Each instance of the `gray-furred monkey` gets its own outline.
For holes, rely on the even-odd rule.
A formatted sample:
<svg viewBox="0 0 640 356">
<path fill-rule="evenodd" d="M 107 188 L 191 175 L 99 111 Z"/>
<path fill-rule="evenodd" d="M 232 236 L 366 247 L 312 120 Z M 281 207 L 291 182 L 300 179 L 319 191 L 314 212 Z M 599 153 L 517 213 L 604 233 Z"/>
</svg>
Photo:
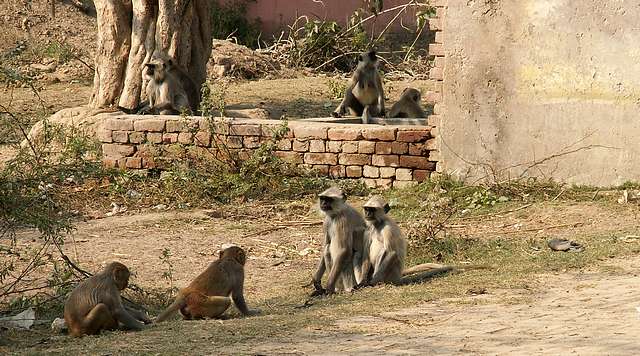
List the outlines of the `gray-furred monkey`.
<svg viewBox="0 0 640 356">
<path fill-rule="evenodd" d="M 455 267 L 428 263 L 418 265 L 404 271 L 404 265 L 407 253 L 407 242 L 405 237 L 396 222 L 386 214 L 390 211 L 390 207 L 381 196 L 374 196 L 363 206 L 367 228 L 365 235 L 365 240 L 369 245 L 366 253 L 367 259 L 364 263 L 362 272 L 364 276 L 364 282 L 358 285 L 374 285 L 382 282 L 400 285 L 418 282 L 442 272 L 453 270 Z M 415 273 L 419 274 L 407 276 Z"/>
<path fill-rule="evenodd" d="M 200 92 L 194 82 L 185 71 L 177 65 L 173 59 L 166 55 L 161 53 L 155 53 L 148 62 L 143 70 L 143 78 L 147 83 L 145 90 L 147 97 L 147 102 L 141 105 L 140 113 L 167 114 L 178 114 L 184 111 L 194 113 L 196 113 L 200 100 Z"/>
<path fill-rule="evenodd" d="M 400 98 L 391 108 L 388 114 L 388 118 L 426 118 L 427 116 L 420 104 L 421 99 L 421 95 L 420 91 L 414 88 L 405 88 Z"/>
<path fill-rule="evenodd" d="M 370 50 L 359 55 L 357 66 L 347 87 L 342 101 L 332 114 L 335 117 L 341 117 L 348 112 L 352 115 L 362 117 L 364 123 L 368 123 L 368 119 L 372 117 L 384 116 L 385 111 L 384 102 L 384 91 L 381 77 L 378 71 L 378 59 L 375 50 Z"/>
<path fill-rule="evenodd" d="M 350 292 L 355 286 L 363 281 L 361 270 L 366 246 L 364 239 L 365 222 L 361 215 L 352 207 L 346 203 L 346 195 L 342 190 L 336 187 L 332 187 L 319 194 L 319 206 L 325 217 L 323 225 L 323 254 L 319 262 L 316 272 L 313 277 L 312 282 L 315 289 L 311 296 L 334 293 L 338 289 L 343 289 Z M 326 289 L 321 286 L 321 279 L 327 269 L 329 272 Z"/>
</svg>

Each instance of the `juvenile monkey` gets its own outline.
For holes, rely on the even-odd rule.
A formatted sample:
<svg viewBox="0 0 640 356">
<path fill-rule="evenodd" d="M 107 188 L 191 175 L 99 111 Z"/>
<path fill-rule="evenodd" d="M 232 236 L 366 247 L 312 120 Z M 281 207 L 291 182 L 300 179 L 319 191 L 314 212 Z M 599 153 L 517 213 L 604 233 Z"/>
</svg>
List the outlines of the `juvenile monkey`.
<svg viewBox="0 0 640 356">
<path fill-rule="evenodd" d="M 324 239 L 323 248 L 323 255 L 320 260 L 316 272 L 312 278 L 312 282 L 315 289 L 311 296 L 334 293 L 339 286 L 348 291 L 352 290 L 354 286 L 362 281 L 361 267 L 363 262 L 365 245 L 364 238 L 365 222 L 360 214 L 346 202 L 347 196 L 339 187 L 332 187 L 319 194 L 319 206 L 325 217 L 323 228 Z M 321 280 L 325 270 L 329 270 L 326 289 L 322 287 Z"/>
<path fill-rule="evenodd" d="M 363 123 L 368 123 L 369 117 L 384 116 L 385 111 L 384 104 L 384 91 L 381 77 L 378 71 L 379 62 L 375 50 L 370 50 L 359 55 L 357 66 L 347 87 L 342 101 L 332 114 L 335 117 L 341 117 L 348 112 L 352 115 L 357 116 L 363 116 Z"/>
<path fill-rule="evenodd" d="M 237 309 L 244 315 L 254 315 L 260 312 L 248 309 L 243 295 L 244 277 L 244 266 L 246 262 L 246 252 L 238 246 L 232 246 L 220 251 L 219 259 L 211 263 L 206 270 L 196 277 L 187 287 L 180 290 L 174 302 L 156 318 L 155 322 L 162 322 L 179 310 L 184 319 L 216 318 L 222 315 L 230 305 L 232 299 Z"/>
<path fill-rule="evenodd" d="M 106 266 L 102 272 L 91 277 L 80 283 L 69 296 L 64 307 L 64 318 L 70 334 L 77 337 L 85 335 L 99 334 L 101 330 L 115 330 L 121 323 L 126 329 L 139 330 L 144 328 L 144 323 L 151 323 L 150 319 L 142 312 L 124 307 L 119 293 L 128 286 L 130 272 L 126 266 L 118 262 L 112 262 Z"/>
<path fill-rule="evenodd" d="M 184 111 L 196 113 L 200 100 L 199 90 L 186 72 L 176 64 L 172 58 L 160 53 L 156 53 L 152 57 L 143 70 L 143 78 L 147 83 L 145 90 L 147 97 L 147 102 L 141 104 L 140 113 L 168 114 L 178 114 Z"/>
<path fill-rule="evenodd" d="M 396 222 L 386 214 L 390 211 L 390 207 L 381 196 L 373 196 L 364 206 L 365 217 L 367 226 L 366 234 L 368 245 L 368 262 L 364 262 L 363 273 L 366 279 L 358 286 L 367 285 L 374 285 L 382 282 L 400 285 L 415 283 L 441 273 L 455 269 L 454 267 L 427 263 L 415 266 L 408 270 L 403 270 L 407 252 L 407 242 L 405 237 Z M 413 276 L 405 276 L 414 273 L 420 273 Z"/>
<path fill-rule="evenodd" d="M 421 95 L 420 91 L 414 88 L 405 88 L 402 93 L 400 98 L 391 108 L 388 114 L 388 118 L 423 118 L 427 117 L 420 104 L 421 99 Z"/>
</svg>

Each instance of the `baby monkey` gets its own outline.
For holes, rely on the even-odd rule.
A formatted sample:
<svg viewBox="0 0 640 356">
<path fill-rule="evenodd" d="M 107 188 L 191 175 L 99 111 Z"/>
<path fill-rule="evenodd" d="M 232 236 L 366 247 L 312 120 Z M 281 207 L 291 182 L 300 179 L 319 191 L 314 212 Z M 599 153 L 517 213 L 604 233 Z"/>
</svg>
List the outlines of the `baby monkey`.
<svg viewBox="0 0 640 356">
<path fill-rule="evenodd" d="M 400 98 L 391 108 L 388 115 L 389 118 L 426 118 L 427 116 L 420 104 L 421 100 L 421 95 L 420 91 L 414 88 L 405 88 L 402 93 Z"/>
</svg>

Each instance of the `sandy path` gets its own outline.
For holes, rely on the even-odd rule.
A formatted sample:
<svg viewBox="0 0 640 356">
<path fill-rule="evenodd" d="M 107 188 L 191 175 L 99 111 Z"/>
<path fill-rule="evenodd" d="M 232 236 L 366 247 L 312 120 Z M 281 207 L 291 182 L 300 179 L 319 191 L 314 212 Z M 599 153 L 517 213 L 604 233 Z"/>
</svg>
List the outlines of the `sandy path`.
<svg viewBox="0 0 640 356">
<path fill-rule="evenodd" d="M 293 338 L 262 343 L 246 349 L 237 345 L 225 351 L 230 353 L 241 352 L 264 354 L 330 354 L 335 353 L 358 354 L 462 354 L 485 355 L 503 354 L 534 355 L 538 354 L 555 355 L 631 355 L 640 353 L 640 342 L 636 339 L 640 332 L 640 314 L 635 308 L 640 305 L 640 276 L 629 274 L 612 275 L 600 273 L 563 275 L 548 279 L 552 284 L 546 292 L 534 296 L 528 304 L 503 304 L 492 299 L 504 300 L 504 296 L 485 296 L 464 298 L 468 302 L 476 298 L 485 301 L 478 305 L 462 304 L 444 300 L 425 304 L 416 308 L 382 314 L 378 316 L 357 316 L 339 321 L 327 331 L 305 330 L 298 332 Z M 640 257 L 630 261 L 629 271 L 635 271 L 640 264 Z"/>
</svg>

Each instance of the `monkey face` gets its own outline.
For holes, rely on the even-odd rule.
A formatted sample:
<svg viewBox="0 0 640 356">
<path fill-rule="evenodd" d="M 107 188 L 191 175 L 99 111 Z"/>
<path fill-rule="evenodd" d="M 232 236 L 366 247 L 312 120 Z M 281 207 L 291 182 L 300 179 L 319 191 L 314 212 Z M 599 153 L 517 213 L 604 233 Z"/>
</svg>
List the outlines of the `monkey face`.
<svg viewBox="0 0 640 356">
<path fill-rule="evenodd" d="M 329 212 L 333 210 L 333 206 L 335 199 L 336 198 L 324 196 L 319 196 L 319 201 L 320 209 L 325 212 Z"/>
<path fill-rule="evenodd" d="M 371 207 L 364 207 L 364 216 L 366 220 L 372 221 L 376 220 L 376 214 L 377 208 Z"/>
</svg>

